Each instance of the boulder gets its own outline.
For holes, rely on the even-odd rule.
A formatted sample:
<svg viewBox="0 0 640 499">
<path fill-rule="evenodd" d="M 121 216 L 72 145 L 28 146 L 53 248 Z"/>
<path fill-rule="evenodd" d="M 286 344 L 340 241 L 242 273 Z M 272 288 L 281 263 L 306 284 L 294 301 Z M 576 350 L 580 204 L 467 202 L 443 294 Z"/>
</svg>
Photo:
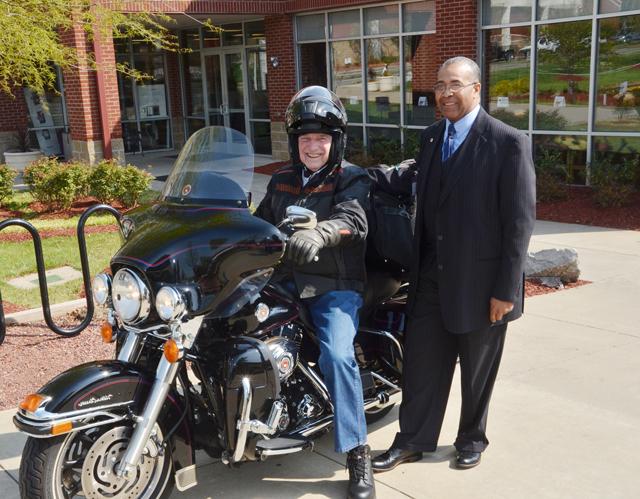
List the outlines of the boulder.
<svg viewBox="0 0 640 499">
<path fill-rule="evenodd" d="M 565 284 L 578 281 L 580 273 L 578 265 L 578 253 L 573 249 L 546 249 L 540 251 L 528 253 L 525 265 L 525 274 L 527 278 L 559 278 Z"/>
</svg>

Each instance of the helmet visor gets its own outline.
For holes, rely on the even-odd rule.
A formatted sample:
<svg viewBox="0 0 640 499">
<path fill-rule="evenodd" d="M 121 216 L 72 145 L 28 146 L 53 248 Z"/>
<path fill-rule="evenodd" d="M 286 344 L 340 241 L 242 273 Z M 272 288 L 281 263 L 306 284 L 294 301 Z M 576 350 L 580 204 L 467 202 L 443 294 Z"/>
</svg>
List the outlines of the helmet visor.
<svg viewBox="0 0 640 499">
<path fill-rule="evenodd" d="M 288 128 L 296 128 L 304 122 L 318 122 L 317 130 L 324 127 L 335 128 L 341 128 L 346 120 L 346 118 L 341 110 L 336 107 L 333 103 L 315 99 L 313 100 L 300 100 L 293 103 L 287 111 L 286 121 Z M 308 131 L 314 128 L 305 126 Z M 295 130 L 290 131 L 295 133 Z"/>
</svg>

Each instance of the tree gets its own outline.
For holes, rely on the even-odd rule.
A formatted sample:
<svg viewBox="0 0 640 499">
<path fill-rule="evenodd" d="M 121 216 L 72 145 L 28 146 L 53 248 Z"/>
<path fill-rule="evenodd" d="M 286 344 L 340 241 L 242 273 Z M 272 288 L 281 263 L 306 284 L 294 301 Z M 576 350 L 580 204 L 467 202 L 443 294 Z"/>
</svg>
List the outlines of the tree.
<svg viewBox="0 0 640 499">
<path fill-rule="evenodd" d="M 101 35 L 112 36 L 116 38 L 131 38 L 152 43 L 166 50 L 178 51 L 177 38 L 165 27 L 173 20 L 164 14 L 140 12 L 125 14 L 126 2 L 95 0 L 0 0 L 0 90 L 12 96 L 14 87 L 27 87 L 39 94 L 52 87 L 55 81 L 55 65 L 65 69 L 79 68 L 97 69 L 93 55 L 78 54 L 78 50 L 63 43 L 63 33 L 75 28 L 83 29 L 90 41 Z M 124 64 L 117 64 L 116 70 L 138 77 L 143 76 Z"/>
</svg>

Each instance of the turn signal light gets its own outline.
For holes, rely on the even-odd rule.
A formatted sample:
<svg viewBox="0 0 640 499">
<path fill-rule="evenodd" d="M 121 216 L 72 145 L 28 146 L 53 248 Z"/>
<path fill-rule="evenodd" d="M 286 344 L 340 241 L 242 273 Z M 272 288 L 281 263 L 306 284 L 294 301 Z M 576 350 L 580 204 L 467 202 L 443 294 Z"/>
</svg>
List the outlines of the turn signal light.
<svg viewBox="0 0 640 499">
<path fill-rule="evenodd" d="M 67 422 L 60 423 L 53 426 L 51 430 L 51 434 L 54 435 L 58 435 L 70 432 L 73 428 L 73 425 L 71 421 L 67 421 Z"/>
<path fill-rule="evenodd" d="M 19 408 L 31 412 L 35 412 L 45 398 L 44 396 L 36 393 L 27 395 L 23 401 L 19 404 Z"/>
<path fill-rule="evenodd" d="M 163 349 L 165 358 L 171 363 L 177 362 L 182 356 L 182 350 L 174 339 L 170 339 L 165 342 Z"/>
<path fill-rule="evenodd" d="M 101 325 L 100 332 L 101 336 L 104 343 L 110 343 L 114 340 L 113 333 L 113 329 L 112 325 L 107 322 L 105 322 Z"/>
</svg>

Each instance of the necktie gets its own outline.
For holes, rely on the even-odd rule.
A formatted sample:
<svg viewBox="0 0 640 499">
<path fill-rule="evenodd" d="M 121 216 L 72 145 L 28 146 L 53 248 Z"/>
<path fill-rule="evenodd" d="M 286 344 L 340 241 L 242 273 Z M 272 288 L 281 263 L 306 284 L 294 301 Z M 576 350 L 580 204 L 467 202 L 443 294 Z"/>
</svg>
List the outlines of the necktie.
<svg viewBox="0 0 640 499">
<path fill-rule="evenodd" d="M 453 154 L 454 150 L 453 145 L 453 141 L 455 140 L 456 132 L 453 122 L 448 125 L 447 133 L 443 147 L 442 160 L 444 162 Z"/>
</svg>

